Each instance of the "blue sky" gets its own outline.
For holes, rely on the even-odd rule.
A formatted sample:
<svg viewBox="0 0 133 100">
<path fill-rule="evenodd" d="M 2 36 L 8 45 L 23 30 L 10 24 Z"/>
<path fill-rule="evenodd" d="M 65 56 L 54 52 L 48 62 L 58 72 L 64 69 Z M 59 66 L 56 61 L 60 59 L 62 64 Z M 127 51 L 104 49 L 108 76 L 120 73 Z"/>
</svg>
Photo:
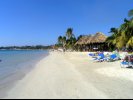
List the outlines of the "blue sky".
<svg viewBox="0 0 133 100">
<path fill-rule="evenodd" d="M 128 17 L 127 14 L 130 9 L 133 9 L 133 0 L 0 0 L 0 46 L 19 45 L 36 45 L 40 44 L 43 45 L 47 45 L 56 43 L 57 37 L 60 35 L 64 35 L 68 27 L 72 27 L 74 30 L 75 35 L 77 36 L 81 34 L 93 34 L 97 32 L 102 32 L 106 34 L 107 35 L 111 35 L 108 33 L 111 27 L 119 27 L 122 22 L 123 24 L 123 19 Z"/>
</svg>

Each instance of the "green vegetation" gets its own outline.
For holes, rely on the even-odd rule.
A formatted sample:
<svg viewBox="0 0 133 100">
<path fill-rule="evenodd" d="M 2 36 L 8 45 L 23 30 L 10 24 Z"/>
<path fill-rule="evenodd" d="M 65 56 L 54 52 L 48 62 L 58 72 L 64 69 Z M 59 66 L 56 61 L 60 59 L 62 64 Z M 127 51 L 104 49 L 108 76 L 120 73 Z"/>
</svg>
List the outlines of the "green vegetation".
<svg viewBox="0 0 133 100">
<path fill-rule="evenodd" d="M 20 46 L 22 47 L 18 46 L 12 46 L 4 47 L 0 47 L 0 50 L 38 50 L 42 49 L 40 50 L 47 49 L 52 49 L 52 46 L 46 46 L 38 45 L 36 46 Z"/>
<path fill-rule="evenodd" d="M 111 28 L 110 34 L 111 33 L 113 34 L 109 37 L 108 37 L 106 42 L 107 42 L 110 48 L 111 49 L 112 49 L 116 48 L 120 50 L 122 49 L 126 49 L 133 50 L 133 10 L 130 10 L 128 16 L 129 14 L 129 19 L 124 19 L 124 23 L 118 28 Z"/>
<path fill-rule="evenodd" d="M 75 46 L 74 46 L 77 40 L 73 32 L 73 29 L 72 28 L 68 28 L 66 32 L 65 36 L 59 36 L 58 39 L 58 44 L 56 44 L 57 47 L 60 48 L 58 47 L 65 49 L 63 50 L 69 49 L 73 50 Z"/>
<path fill-rule="evenodd" d="M 111 36 L 110 36 L 106 39 L 105 44 L 109 44 L 108 45 L 108 46 L 106 45 L 106 49 L 110 50 L 111 51 L 116 50 L 114 49 L 124 50 L 128 50 L 133 51 L 133 10 L 130 10 L 128 14 L 128 17 L 130 18 L 126 19 L 125 17 L 124 22 L 122 25 L 121 24 L 119 28 L 111 28 L 109 33 L 111 33 Z M 76 40 L 75 34 L 74 36 L 73 30 L 72 28 L 68 28 L 66 32 L 65 36 L 59 36 L 58 39 L 58 43 L 56 45 L 57 48 L 61 48 L 65 50 L 79 50 L 80 46 L 79 48 L 77 44 L 76 46 L 75 44 L 77 41 L 82 42 L 86 42 L 88 41 L 83 38 L 83 41 L 79 41 L 82 37 L 86 37 L 82 35 L 80 35 Z M 89 45 L 84 46 L 86 45 L 82 45 L 83 48 L 87 48 L 88 47 L 85 47 Z M 80 44 L 85 44 L 83 43 L 82 43 Z M 99 40 L 101 40 L 100 38 Z"/>
</svg>

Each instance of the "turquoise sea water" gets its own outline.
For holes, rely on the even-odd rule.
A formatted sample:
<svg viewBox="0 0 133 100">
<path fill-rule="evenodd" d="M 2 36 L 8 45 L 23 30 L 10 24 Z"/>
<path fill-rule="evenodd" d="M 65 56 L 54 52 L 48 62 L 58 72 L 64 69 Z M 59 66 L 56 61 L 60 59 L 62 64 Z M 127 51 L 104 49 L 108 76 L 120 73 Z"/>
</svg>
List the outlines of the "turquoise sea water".
<svg viewBox="0 0 133 100">
<path fill-rule="evenodd" d="M 35 64 L 43 58 L 48 55 L 48 51 L 40 50 L 36 51 L 38 50 L 23 50 L 17 51 L 18 50 L 14 51 L 0 51 L 0 60 L 2 60 L 2 62 L 0 62 L 0 97 L 4 95 L 4 91 L 13 85 L 14 85 L 15 82 L 22 79 L 33 67 L 34 69 Z"/>
</svg>

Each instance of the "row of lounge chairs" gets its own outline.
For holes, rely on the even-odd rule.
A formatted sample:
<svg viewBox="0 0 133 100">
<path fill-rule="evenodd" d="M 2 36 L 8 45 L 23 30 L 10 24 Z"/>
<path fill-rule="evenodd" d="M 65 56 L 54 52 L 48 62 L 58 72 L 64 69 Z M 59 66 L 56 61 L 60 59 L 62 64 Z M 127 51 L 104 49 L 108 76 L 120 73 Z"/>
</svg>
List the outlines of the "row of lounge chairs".
<svg viewBox="0 0 133 100">
<path fill-rule="evenodd" d="M 120 56 L 119 56 L 116 54 L 109 54 L 105 55 L 104 53 L 100 53 L 94 54 L 95 53 L 90 53 L 89 56 L 90 56 L 95 59 L 93 60 L 99 62 L 108 61 L 109 62 L 119 60 L 121 59 Z"/>
<path fill-rule="evenodd" d="M 102 62 L 106 61 L 107 62 L 111 62 L 115 61 L 122 60 L 121 64 L 120 64 L 122 68 L 124 68 L 133 67 L 133 55 L 127 55 L 127 54 L 123 56 L 119 56 L 121 55 L 117 52 L 113 52 L 112 54 L 107 53 L 107 54 L 101 52 L 99 53 L 91 53 L 88 55 L 92 57 L 94 61 L 98 62 Z"/>
</svg>

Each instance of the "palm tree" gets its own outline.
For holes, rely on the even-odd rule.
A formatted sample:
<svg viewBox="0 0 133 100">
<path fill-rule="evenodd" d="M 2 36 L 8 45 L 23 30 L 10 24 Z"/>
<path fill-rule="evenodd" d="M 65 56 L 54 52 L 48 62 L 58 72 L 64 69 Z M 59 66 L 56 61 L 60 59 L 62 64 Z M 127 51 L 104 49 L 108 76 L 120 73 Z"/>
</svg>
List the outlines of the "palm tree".
<svg viewBox="0 0 133 100">
<path fill-rule="evenodd" d="M 108 45 L 116 45 L 116 44 L 118 40 L 118 38 L 117 38 L 119 34 L 119 29 L 117 28 L 111 28 L 109 33 L 113 34 L 111 36 L 107 38 L 106 42 L 108 42 Z"/>
<path fill-rule="evenodd" d="M 80 35 L 79 37 L 78 35 L 77 41 L 81 39 L 84 35 Z"/>
<path fill-rule="evenodd" d="M 62 39 L 63 47 L 65 47 L 66 43 L 66 39 L 65 35 Z"/>
<path fill-rule="evenodd" d="M 124 46 L 128 47 L 132 40 L 133 34 L 133 19 L 129 20 L 125 20 L 125 23 L 121 25 L 120 29 L 121 31 L 121 37 L 123 42 L 125 42 L 124 45 Z"/>
<path fill-rule="evenodd" d="M 75 37 L 71 37 L 70 39 L 72 46 L 76 43 L 76 38 Z"/>
<path fill-rule="evenodd" d="M 133 19 L 127 20 L 128 19 L 124 19 L 124 23 L 119 27 L 121 28 L 116 29 L 118 28 L 111 28 L 110 34 L 111 33 L 113 33 L 112 36 L 108 37 L 107 42 L 107 43 L 113 45 L 111 44 L 115 45 L 118 49 L 120 49 L 124 47 L 133 47 Z M 133 13 L 130 12 L 133 12 L 133 11 L 132 9 L 129 13 L 130 17 L 132 15 L 133 17 Z"/>
<path fill-rule="evenodd" d="M 69 39 L 74 36 L 73 31 L 73 29 L 72 28 L 68 28 L 66 34 L 67 38 Z"/>
<path fill-rule="evenodd" d="M 58 38 L 58 43 L 59 45 L 62 44 L 63 38 L 64 37 L 60 36 Z"/>
<path fill-rule="evenodd" d="M 113 33 L 113 34 L 117 32 L 118 30 L 119 29 L 112 27 L 114 28 L 111 28 L 109 33 Z"/>
<path fill-rule="evenodd" d="M 132 47 L 133 49 L 133 35 L 129 40 L 127 44 L 128 47 Z"/>
</svg>

